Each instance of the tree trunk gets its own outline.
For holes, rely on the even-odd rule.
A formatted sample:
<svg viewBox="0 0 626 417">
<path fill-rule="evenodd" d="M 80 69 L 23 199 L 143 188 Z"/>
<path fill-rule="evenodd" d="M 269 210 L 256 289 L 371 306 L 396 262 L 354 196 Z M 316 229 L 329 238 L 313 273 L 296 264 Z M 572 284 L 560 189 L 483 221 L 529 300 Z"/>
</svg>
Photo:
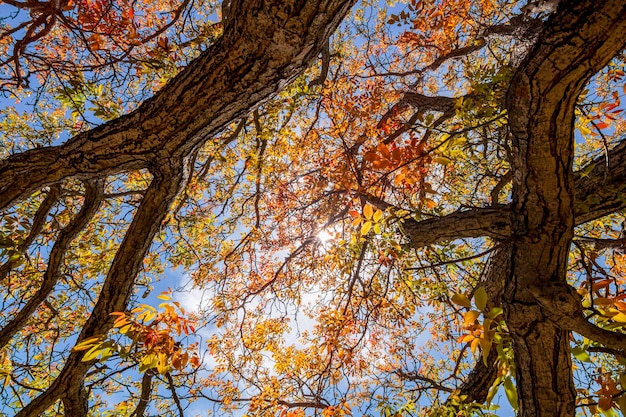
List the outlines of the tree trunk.
<svg viewBox="0 0 626 417">
<path fill-rule="evenodd" d="M 519 400 L 519 415 L 523 417 L 550 416 L 574 416 L 576 393 L 573 383 L 568 331 L 560 328 L 540 306 L 529 289 L 548 284 L 565 285 L 568 255 L 574 227 L 574 177 L 573 172 L 574 110 L 578 96 L 590 78 L 624 47 L 623 33 L 626 29 L 626 4 L 621 0 L 562 2 L 559 10 L 548 22 L 538 42 L 515 73 L 507 95 L 507 103 L 513 152 L 511 162 L 513 178 L 511 271 L 506 281 L 504 300 L 506 318 L 513 344 Z"/>
</svg>

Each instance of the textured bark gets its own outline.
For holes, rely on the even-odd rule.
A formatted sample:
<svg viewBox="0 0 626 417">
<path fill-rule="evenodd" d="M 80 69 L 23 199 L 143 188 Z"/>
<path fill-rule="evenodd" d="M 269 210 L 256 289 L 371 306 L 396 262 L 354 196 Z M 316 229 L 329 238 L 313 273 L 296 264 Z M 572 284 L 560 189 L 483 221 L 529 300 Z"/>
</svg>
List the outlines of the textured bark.
<svg viewBox="0 0 626 417">
<path fill-rule="evenodd" d="M 495 253 L 490 262 L 500 264 L 502 268 L 488 268 L 485 282 L 490 283 L 490 299 L 502 302 L 513 344 L 516 366 L 520 416 L 574 416 L 576 395 L 572 378 L 569 339 L 569 330 L 575 331 L 619 353 L 624 351 L 626 336 L 598 328 L 584 319 L 579 298 L 566 283 L 566 265 L 574 226 L 598 218 L 626 207 L 626 144 L 622 143 L 608 153 L 597 158 L 577 174 L 572 172 L 574 110 L 577 98 L 588 80 L 626 45 L 622 34 L 626 29 L 626 5 L 620 0 L 598 3 L 591 1 L 567 2 L 547 24 L 536 45 L 517 70 L 507 96 L 507 105 L 512 135 L 513 202 L 509 205 L 479 208 L 421 221 L 407 220 L 402 228 L 414 248 L 457 238 L 487 236 L 509 242 Z M 496 370 L 479 361 L 460 390 L 470 401 L 483 402 L 496 376 Z"/>
<path fill-rule="evenodd" d="M 558 283 L 543 284 L 541 287 L 531 287 L 529 288 L 536 299 L 549 314 L 548 319 L 556 323 L 562 328 L 574 331 L 589 339 L 600 343 L 614 352 L 623 356 L 626 354 L 626 334 L 614 332 L 599 328 L 588 321 L 584 315 L 582 305 L 582 298 L 573 287 L 566 284 Z"/>
<path fill-rule="evenodd" d="M 301 73 L 317 57 L 330 36 L 355 0 L 278 0 L 263 2 L 253 0 L 231 1 L 224 36 L 203 53 L 153 97 L 142 104 L 136 111 L 77 136 L 60 146 L 36 149 L 14 155 L 0 162 L 0 210 L 46 185 L 53 184 L 69 177 L 90 178 L 101 178 L 117 172 L 147 168 L 164 156 L 184 157 L 209 138 L 277 92 Z"/>
<path fill-rule="evenodd" d="M 141 270 L 144 258 L 170 207 L 184 183 L 184 162 L 180 160 L 170 160 L 159 163 L 159 170 L 152 173 L 154 177 L 115 256 L 102 288 L 97 302 L 77 339 L 77 343 L 91 336 L 105 334 L 111 329 L 113 322 L 112 312 L 126 310 L 132 291 L 135 279 Z M 16 417 L 37 416 L 54 404 L 57 400 L 62 399 L 66 409 L 77 410 L 83 409 L 84 396 L 80 393 L 84 390 L 83 382 L 86 373 L 91 366 L 91 363 L 81 361 L 84 352 L 72 352 L 68 357 L 61 371 L 49 388 L 16 414 Z M 74 414 L 65 413 L 70 417 Z"/>
<path fill-rule="evenodd" d="M 579 225 L 626 208 L 626 143 L 621 143 L 605 155 L 599 156 L 573 176 L 575 194 L 574 203 L 574 224 Z M 475 237 L 490 237 L 496 239 L 504 239 L 512 237 L 511 205 L 497 205 L 452 213 L 448 215 L 419 221 L 412 219 L 406 219 L 401 229 L 409 240 L 409 246 L 415 248 L 450 240 Z"/>
<path fill-rule="evenodd" d="M 114 258 L 93 311 L 83 327 L 77 342 L 95 335 L 106 334 L 112 326 L 111 312 L 126 310 L 135 280 L 142 267 L 143 260 L 172 203 L 185 183 L 187 159 L 204 141 L 250 111 L 295 78 L 316 58 L 331 34 L 348 11 L 354 0 L 292 0 L 260 2 L 255 0 L 230 1 L 226 12 L 224 36 L 192 63 L 152 98 L 140 106 L 136 111 L 76 137 L 57 147 L 36 149 L 12 156 L 0 162 L 0 210 L 5 208 L 47 185 L 55 184 L 69 177 L 95 181 L 117 172 L 147 168 L 153 175 L 153 179 Z M 18 412 L 16 416 L 37 416 L 61 399 L 67 416 L 87 415 L 88 407 L 84 378 L 91 364 L 80 361 L 84 352 L 72 352 L 66 360 L 60 373 L 47 389 Z M 54 279 L 45 280 L 44 297 L 50 283 L 54 284 Z M 27 318 L 33 309 L 27 308 L 22 315 Z M 58 242 L 72 241 L 69 235 Z M 40 297 L 36 297 L 31 304 L 38 305 Z M 6 331 L 6 337 L 10 339 L 12 332 Z M 56 267 L 50 269 L 51 278 Z"/>
<path fill-rule="evenodd" d="M 507 95 L 507 106 L 511 131 L 513 156 L 511 162 L 513 178 L 511 271 L 506 283 L 504 299 L 505 315 L 511 335 L 515 357 L 520 416 L 574 416 L 576 396 L 572 376 L 568 331 L 546 319 L 540 305 L 528 288 L 551 283 L 565 283 L 567 259 L 574 226 L 573 124 L 576 100 L 587 81 L 626 45 L 622 34 L 626 29 L 626 4 L 621 0 L 603 2 L 587 1 L 561 2 L 561 7 L 549 21 L 534 48 L 515 73 Z"/>
</svg>

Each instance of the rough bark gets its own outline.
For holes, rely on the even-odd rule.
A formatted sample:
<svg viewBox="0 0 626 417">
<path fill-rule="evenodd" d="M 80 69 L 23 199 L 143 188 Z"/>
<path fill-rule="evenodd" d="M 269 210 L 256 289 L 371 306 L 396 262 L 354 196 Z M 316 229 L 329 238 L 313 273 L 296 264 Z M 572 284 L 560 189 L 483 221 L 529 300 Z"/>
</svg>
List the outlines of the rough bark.
<svg viewBox="0 0 626 417">
<path fill-rule="evenodd" d="M 203 53 L 153 97 L 145 102 L 134 112 L 79 135 L 60 146 L 36 149 L 14 155 L 0 162 L 0 210 L 46 185 L 57 183 L 67 177 L 100 178 L 118 172 L 146 168 L 165 156 L 184 157 L 205 141 L 267 99 L 300 74 L 317 57 L 331 35 L 355 0 L 277 0 L 266 2 L 248 0 L 231 2 L 223 37 Z"/>
<path fill-rule="evenodd" d="M 154 96 L 132 113 L 77 136 L 60 146 L 33 150 L 12 156 L 0 162 L 0 210 L 5 208 L 45 186 L 55 184 L 69 177 L 95 181 L 117 172 L 146 168 L 153 174 L 153 178 L 113 261 L 93 310 L 78 338 L 77 343 L 94 335 L 106 334 L 112 326 L 111 312 L 126 310 L 135 280 L 141 270 L 143 260 L 172 203 L 185 183 L 187 157 L 206 140 L 254 108 L 296 77 L 316 58 L 331 34 L 348 11 L 354 0 L 322 0 L 310 1 L 292 0 L 261 2 L 254 0 L 231 1 L 226 11 L 225 32 L 222 38 L 213 45 Z M 73 352 L 67 358 L 60 373 L 48 388 L 15 415 L 20 417 L 40 415 L 57 401 L 62 400 L 66 415 L 81 416 L 88 412 L 84 380 L 91 363 L 81 362 L 82 352 Z M 31 308 L 23 310 L 23 317 L 29 317 Z M 38 304 L 39 297 L 31 303 Z"/>
<path fill-rule="evenodd" d="M 585 319 L 574 291 L 566 291 L 566 264 L 574 226 L 625 208 L 624 180 L 626 144 L 622 143 L 605 155 L 599 156 L 577 174 L 572 172 L 574 107 L 579 94 L 589 79 L 626 45 L 621 33 L 626 29 L 626 6 L 620 1 L 606 1 L 599 5 L 590 1 L 567 2 L 547 24 L 534 48 L 517 70 L 507 96 L 507 106 L 512 134 L 513 201 L 510 205 L 479 208 L 421 221 L 407 220 L 403 228 L 414 248 L 442 241 L 467 237 L 488 236 L 497 239 L 507 238 L 508 244 L 494 254 L 506 268 L 489 268 L 487 282 L 502 282 L 501 273 L 505 273 L 503 303 L 515 353 L 520 416 L 574 416 L 576 395 L 573 383 L 568 331 L 572 330 L 601 343 L 618 353 L 622 352 L 626 336 L 597 328 Z M 461 389 L 470 401 L 482 402 L 495 378 L 495 369 L 478 362 Z M 553 287 L 562 289 L 550 292 Z"/>
<path fill-rule="evenodd" d="M 626 141 L 612 149 L 605 155 L 600 155 L 573 175 L 575 197 L 574 202 L 574 225 L 580 225 L 626 208 Z M 419 221 L 412 219 L 406 219 L 402 227 L 403 232 L 409 240 L 409 247 L 417 248 L 440 242 L 462 238 L 483 237 L 490 237 L 494 239 L 504 239 L 512 237 L 511 205 L 497 205 L 456 212 L 443 216 Z"/>
<path fill-rule="evenodd" d="M 515 357 L 520 416 L 574 416 L 576 396 L 572 376 L 568 331 L 545 318 L 538 302 L 527 288 L 548 283 L 565 283 L 567 261 L 574 225 L 573 125 L 576 100 L 587 81 L 626 45 L 622 34 L 626 27 L 626 4 L 620 0 L 602 2 L 586 1 L 565 2 L 549 21 L 532 51 L 516 71 L 507 94 L 507 107 L 512 135 L 513 156 L 511 162 L 513 177 L 511 272 L 507 279 L 504 298 L 505 314 L 512 340 Z"/>
<path fill-rule="evenodd" d="M 106 334 L 112 326 L 113 322 L 112 312 L 126 310 L 132 291 L 135 279 L 141 270 L 144 258 L 170 207 L 184 183 L 185 169 L 184 161 L 171 159 L 163 161 L 153 172 L 153 179 L 115 256 L 96 303 L 78 338 L 77 343 L 92 336 Z M 82 410 L 85 397 L 81 393 L 84 389 L 84 377 L 92 363 L 80 361 L 85 352 L 72 352 L 68 357 L 61 371 L 49 388 L 16 414 L 16 417 L 37 416 L 54 404 L 57 400 L 62 399 L 65 409 Z"/>
</svg>

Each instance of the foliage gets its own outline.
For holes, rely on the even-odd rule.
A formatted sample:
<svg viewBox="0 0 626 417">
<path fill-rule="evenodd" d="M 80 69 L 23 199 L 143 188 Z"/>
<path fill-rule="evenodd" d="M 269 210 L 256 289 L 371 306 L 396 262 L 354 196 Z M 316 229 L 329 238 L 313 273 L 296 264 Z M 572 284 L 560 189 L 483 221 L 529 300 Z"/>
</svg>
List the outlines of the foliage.
<svg viewBox="0 0 626 417">
<path fill-rule="evenodd" d="M 0 321 L 0 411 L 9 415 L 125 416 L 206 414 L 205 410 L 251 416 L 452 416 L 497 415 L 499 406 L 527 416 L 553 415 L 554 409 L 534 410 L 532 403 L 546 386 L 556 387 L 544 404 L 562 402 L 561 415 L 616 415 L 626 413 L 626 315 L 624 235 L 624 138 L 626 127 L 621 99 L 626 94 L 624 41 L 586 21 L 584 31 L 599 32 L 615 45 L 607 58 L 591 55 L 583 74 L 521 76 L 548 47 L 545 34 L 580 33 L 577 7 L 594 14 L 593 2 L 580 0 L 556 10 L 510 0 L 357 1 L 327 43 L 310 43 L 319 57 L 305 72 L 288 69 L 302 60 L 283 37 L 257 29 L 305 13 L 289 1 L 231 1 L 223 12 L 215 1 L 69 0 L 47 1 L 3 1 L 0 22 L 0 90 L 5 96 L 0 116 L 0 176 L 23 168 L 35 178 L 39 161 L 67 160 L 81 167 L 73 175 L 54 177 L 61 168 L 46 168 L 43 181 L 0 202 L 0 279 L 2 286 Z M 221 72 L 204 62 L 233 59 L 219 110 L 203 121 L 192 120 L 193 108 L 178 107 L 190 119 L 170 120 L 167 109 L 153 108 L 157 100 L 176 100 L 192 90 L 200 109 L 206 90 L 194 90 L 201 80 L 177 87 L 198 71 L 207 79 Z M 248 63 L 246 54 L 267 44 L 276 55 L 294 53 L 292 61 L 278 63 L 277 94 L 263 96 L 257 82 L 246 75 L 267 64 L 262 58 Z M 334 28 L 332 21 L 318 31 L 306 30 L 312 19 L 288 27 L 293 39 Z M 539 110 L 523 113 L 524 97 L 532 92 L 546 99 L 527 99 Z M 566 107 L 571 119 L 546 119 L 541 105 L 551 116 Z M 121 145 L 98 147 L 117 134 L 127 135 Z M 232 103 L 258 100 L 241 110 L 229 113 Z M 562 103 L 550 103 L 550 93 L 562 88 Z M 623 7 L 614 6 L 615 21 L 625 21 Z M 544 379 L 522 385 L 536 369 Z M 24 178 L 1 190 L 8 197 Z M 562 58 L 567 70 L 584 65 Z M 230 97 L 243 84 L 247 96 Z M 215 131 L 207 128 L 215 119 L 224 125 Z M 58 158 L 39 158 L 42 148 Z M 541 189 L 556 177 L 560 186 Z M 528 93 L 521 78 L 538 90 Z M 540 90 L 548 77 L 554 88 Z M 179 147 L 169 144 L 189 134 Z"/>
</svg>

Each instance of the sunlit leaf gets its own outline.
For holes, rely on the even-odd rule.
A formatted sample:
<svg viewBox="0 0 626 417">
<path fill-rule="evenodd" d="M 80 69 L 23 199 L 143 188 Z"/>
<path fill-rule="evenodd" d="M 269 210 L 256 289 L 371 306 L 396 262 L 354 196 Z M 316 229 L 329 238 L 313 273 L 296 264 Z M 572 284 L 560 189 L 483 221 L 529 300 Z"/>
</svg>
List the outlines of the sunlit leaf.
<svg viewBox="0 0 626 417">
<path fill-rule="evenodd" d="M 484 310 L 486 308 L 488 297 L 486 291 L 483 287 L 480 287 L 475 290 L 473 297 L 476 308 L 480 311 Z"/>
<path fill-rule="evenodd" d="M 517 389 L 514 384 L 511 378 L 507 376 L 503 382 L 504 390 L 508 401 L 511 406 L 514 410 L 518 410 L 518 396 Z"/>
<path fill-rule="evenodd" d="M 460 293 L 456 293 L 452 295 L 451 300 L 454 303 L 460 306 L 468 308 L 471 308 L 471 302 L 469 298 L 465 295 Z"/>
</svg>

